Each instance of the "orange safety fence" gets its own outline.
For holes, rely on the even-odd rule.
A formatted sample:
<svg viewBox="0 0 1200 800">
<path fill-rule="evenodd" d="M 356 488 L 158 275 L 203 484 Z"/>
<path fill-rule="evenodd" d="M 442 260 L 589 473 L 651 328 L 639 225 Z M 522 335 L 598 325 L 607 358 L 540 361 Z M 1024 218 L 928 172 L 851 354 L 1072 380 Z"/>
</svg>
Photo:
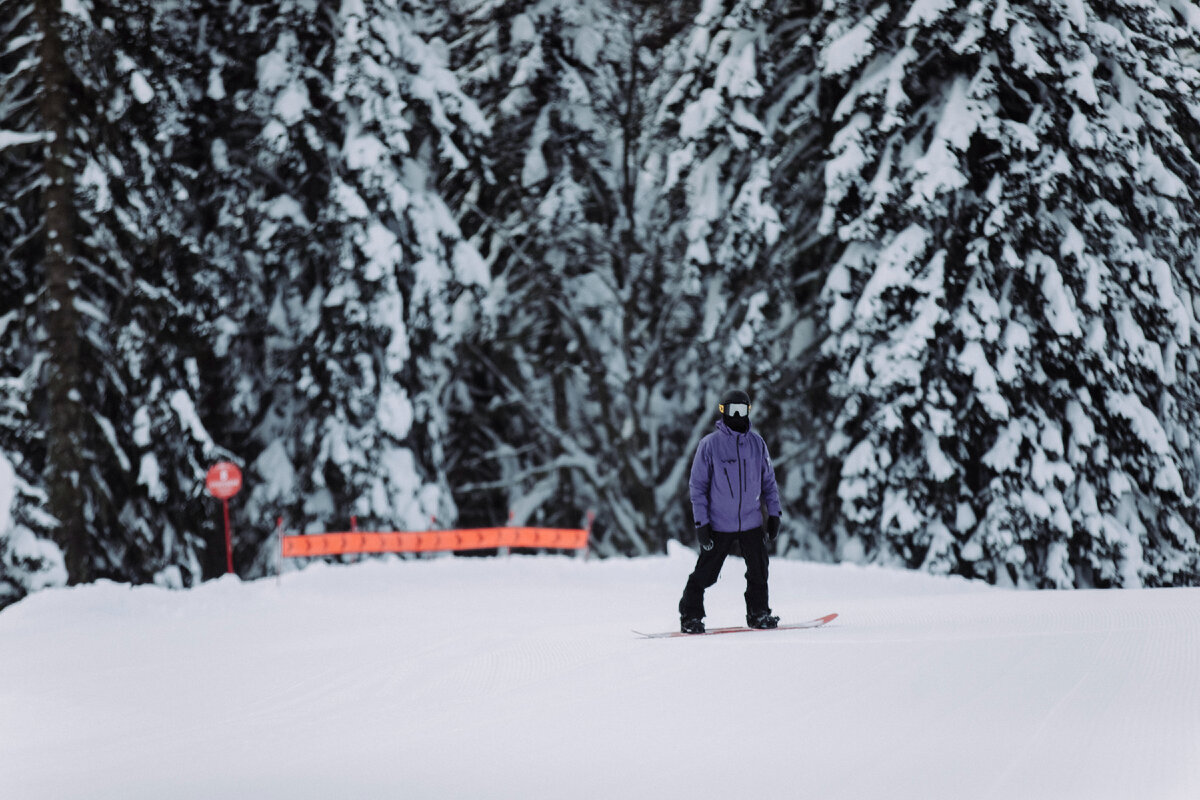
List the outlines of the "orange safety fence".
<svg viewBox="0 0 1200 800">
<path fill-rule="evenodd" d="M 587 549 L 590 530 L 523 527 L 497 527 L 419 532 L 365 532 L 357 531 L 300 535 L 287 535 L 280 533 L 280 552 L 283 557 L 309 557 L 364 553 L 457 551 L 515 547 L 522 548 Z"/>
</svg>

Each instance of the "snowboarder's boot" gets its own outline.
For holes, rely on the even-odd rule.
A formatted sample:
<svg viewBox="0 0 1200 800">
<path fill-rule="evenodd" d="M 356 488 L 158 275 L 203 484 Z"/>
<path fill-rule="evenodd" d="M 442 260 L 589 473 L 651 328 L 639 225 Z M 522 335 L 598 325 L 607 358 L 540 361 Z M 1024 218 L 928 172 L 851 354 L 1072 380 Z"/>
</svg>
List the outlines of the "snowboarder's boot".
<svg viewBox="0 0 1200 800">
<path fill-rule="evenodd" d="M 759 612 L 749 612 L 746 618 L 748 627 L 758 629 L 766 629 L 777 628 L 779 621 L 779 617 L 771 615 L 770 609 Z"/>
<path fill-rule="evenodd" d="M 694 617 L 681 617 L 681 632 L 687 634 L 701 634 L 705 632 L 705 627 L 702 619 Z"/>
</svg>

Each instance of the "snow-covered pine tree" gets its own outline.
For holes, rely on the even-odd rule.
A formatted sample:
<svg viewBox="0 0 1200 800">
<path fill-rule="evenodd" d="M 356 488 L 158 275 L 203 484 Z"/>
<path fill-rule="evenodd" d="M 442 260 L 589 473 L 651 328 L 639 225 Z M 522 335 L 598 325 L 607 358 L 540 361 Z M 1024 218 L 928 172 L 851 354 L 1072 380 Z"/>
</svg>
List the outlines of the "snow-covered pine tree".
<svg viewBox="0 0 1200 800">
<path fill-rule="evenodd" d="M 71 72 L 71 126 L 67 133 L 74 190 L 72 208 L 77 344 L 84 382 L 79 391 L 84 428 L 78 454 L 86 463 L 74 495 L 86 517 L 93 573 L 136 581 L 155 580 L 172 585 L 189 584 L 202 578 L 203 538 L 197 534 L 204 516 L 200 499 L 205 463 L 216 457 L 215 445 L 196 412 L 196 359 L 208 355 L 203 329 L 199 331 L 190 288 L 199 277 L 194 245 L 189 247 L 180 233 L 190 214 L 190 176 L 175 161 L 188 139 L 185 115 L 191 101 L 187 57 L 176 50 L 188 37 L 188 20 L 129 0 L 94 0 L 72 4 L 61 19 L 65 60 Z"/>
<path fill-rule="evenodd" d="M 778 321 L 763 339 L 769 349 L 763 356 L 772 366 L 772 378 L 763 406 L 771 415 L 779 442 L 774 463 L 786 514 L 779 548 L 793 556 L 830 559 L 828 548 L 817 531 L 826 530 L 833 510 L 825 498 L 825 478 L 819 471 L 826 440 L 822 428 L 801 422 L 822 418 L 829 376 L 815 361 L 819 351 L 820 290 L 837 250 L 836 244 L 818 230 L 824 196 L 824 171 L 831 127 L 822 115 L 820 92 L 824 85 L 816 61 L 814 38 L 820 35 L 812 20 L 820 11 L 820 3 L 776 2 L 769 42 L 770 75 L 762 115 L 772 142 L 772 177 L 769 198 L 781 217 L 779 243 L 769 251 L 768 269 L 779 299 Z"/>
<path fill-rule="evenodd" d="M 83 391 L 88 386 L 80 345 L 80 315 L 76 304 L 80 271 L 76 255 L 74 191 L 75 179 L 72 146 L 75 119 L 71 111 L 72 77 L 64 51 L 71 19 L 49 0 L 34 0 L 35 44 L 33 58 L 39 128 L 47 134 L 40 171 L 39 191 L 40 241 L 37 264 L 42 288 L 38 309 L 44 341 L 42 352 L 47 355 L 35 397 L 44 413 L 46 455 L 41 467 L 46 488 L 48 509 L 57 520 L 52 533 L 63 552 L 68 575 L 73 582 L 93 579 L 96 550 L 86 511 L 91 500 L 85 474 L 90 445 Z"/>
<path fill-rule="evenodd" d="M 323 278 L 313 357 L 305 361 L 300 386 L 311 404 L 305 424 L 309 427 L 304 469 L 311 471 L 314 487 L 328 490 L 332 505 L 326 513 L 356 513 L 359 517 L 410 531 L 454 523 L 458 513 L 445 478 L 448 397 L 457 382 L 454 346 L 478 315 L 477 299 L 489 282 L 488 270 L 476 248 L 465 240 L 439 189 L 442 181 L 469 168 L 488 127 L 481 113 L 460 88 L 439 30 L 446 24 L 436 3 L 402 3 L 395 0 L 345 0 L 336 18 L 330 102 L 343 127 L 331 157 L 334 165 L 328 214 L 337 234 L 337 248 Z"/>
<path fill-rule="evenodd" d="M 246 475 L 245 493 L 238 498 L 244 521 L 239 559 L 254 575 L 274 566 L 266 544 L 276 517 L 323 530 L 336 510 L 343 525 L 352 512 L 343 497 L 332 498 L 324 471 L 310 460 L 319 440 L 319 410 L 339 403 L 312 371 L 312 363 L 325 364 L 328 350 L 324 304 L 338 251 L 338 230 L 330 223 L 336 152 L 344 132 L 329 96 L 333 73 L 336 5 L 306 0 L 263 0 L 231 6 L 220 2 L 204 3 L 198 10 L 202 45 L 195 56 L 206 73 L 204 93 L 198 104 L 201 148 L 197 153 L 199 241 L 216 285 L 205 288 L 226 302 L 214 320 L 216 361 L 204 378 L 214 387 L 207 404 Z"/>
<path fill-rule="evenodd" d="M 681 328 L 699 316 L 671 299 L 683 291 L 675 273 L 666 272 L 645 214 L 655 206 L 655 178 L 645 171 L 653 142 L 652 114 L 670 83 L 657 69 L 658 53 L 688 20 L 676 6 L 623 2 L 607 6 L 570 3 L 475 4 L 458 47 L 459 71 L 493 122 L 493 179 L 464 192 L 478 210 L 472 230 L 495 275 L 492 324 L 471 351 L 471 360 L 488 371 L 475 404 L 490 415 L 485 451 L 466 461 L 487 478 L 467 489 L 503 491 L 514 520 L 579 525 L 588 507 L 598 510 L 595 545 L 601 553 L 652 551 L 679 532 L 684 518 L 680 487 L 702 397 L 690 396 L 682 407 L 677 375 L 698 358 L 684 352 L 695 345 Z"/>
<path fill-rule="evenodd" d="M 1197 396 L 1194 350 L 1197 237 L 1197 70 L 1179 55 L 1198 34 L 1195 4 L 1142 1 L 955 3 L 923 0 L 898 7 L 854 2 L 827 6 L 820 21 L 823 107 L 834 125 L 821 230 L 842 248 L 823 289 L 829 336 L 823 347 L 836 404 L 825 468 L 840 476 L 830 484 L 842 511 L 831 542 L 839 555 L 1036 586 L 1123 585 L 1193 582 L 1197 579 L 1194 436 Z"/>
<path fill-rule="evenodd" d="M 421 528 L 454 521 L 454 506 L 440 474 L 446 431 L 443 396 L 450 384 L 451 343 L 474 315 L 474 288 L 488 277 L 477 253 L 461 238 L 452 213 L 437 194 L 440 176 L 464 168 L 483 121 L 446 68 L 444 47 L 430 30 L 434 7 L 348 0 L 334 6 L 299 1 L 242 5 L 232 20 L 216 7 L 206 14 L 212 41 L 206 104 L 217 123 L 208 163 L 217 173 L 202 192 L 212 225 L 204 234 L 205 254 L 240 292 L 236 302 L 215 321 L 222 367 L 237 383 L 219 413 L 249 468 L 246 514 L 252 524 L 248 547 L 257 573 L 271 564 L 265 526 L 279 514 L 305 530 L 345 525 L 353 514 L 369 525 Z"/>
<path fill-rule="evenodd" d="M 27 187 L 16 186 L 6 223 L 19 231 L 15 253 L 17 277 L 13 288 L 28 287 L 20 302 L 24 322 L 12 344 L 13 367 L 26 370 L 22 387 L 27 394 L 23 409 L 38 409 L 14 445 L 21 451 L 16 464 L 27 474 L 36 471 L 44 484 L 46 509 L 54 516 L 49 529 L 63 551 L 67 574 L 72 581 L 85 581 L 106 573 L 99 532 L 103 525 L 103 498 L 109 495 L 94 448 L 106 429 L 93 423 L 104 366 L 89 350 L 86 332 L 91 320 L 103 315 L 92 294 L 103 278 L 81 243 L 77 189 L 85 180 L 78 170 L 91 133 L 82 115 L 96 119 L 87 103 L 86 81 L 75 63 L 72 52 L 90 31 L 91 21 L 82 5 L 67 14 L 55 3 L 40 1 L 18 7 L 10 3 L 13 15 L 5 52 L 21 59 L 14 84 L 6 86 L 6 97 L 22 115 L 27 135 L 41 136 L 45 142 L 38 162 L 16 162 L 18 176 L 24 167 Z M 27 300 L 35 295 L 41 299 L 35 307 Z M 36 195 L 37 205 L 21 201 Z M 44 428 L 44 438 L 32 433 Z"/>
<path fill-rule="evenodd" d="M 38 322 L 38 300 L 42 287 L 39 265 L 44 242 L 40 211 L 41 183 L 45 161 L 46 132 L 39 111 L 39 90 L 42 85 L 35 8 L 32 0 L 0 0 L 0 284 L 5 288 L 0 294 L 0 607 L 46 585 L 63 585 L 67 579 L 63 553 L 51 536 L 56 521 L 47 512 L 48 499 L 42 484 L 40 466 L 46 447 L 44 428 L 35 401 L 47 355 Z"/>
<path fill-rule="evenodd" d="M 141 196 L 139 181 L 115 203 L 106 179 L 116 170 L 119 181 L 127 177 L 123 167 L 147 162 L 131 149 L 121 109 L 128 88 L 107 92 L 111 85 L 95 79 L 128 57 L 111 49 L 110 31 L 93 24 L 93 4 L 75 4 L 67 14 L 52 4 L 10 4 L 5 53 L 17 60 L 12 82 L 5 81 L 6 114 L 25 134 L 10 133 L 9 144 L 41 139 L 53 132 L 39 159 L 6 160 L 6 196 L 12 199 L 4 219 L 13 234 L 8 260 L 13 272 L 10 317 L 8 407 L 23 424 L 6 429 L 25 493 L 42 498 L 55 519 L 48 527 L 64 549 L 69 576 L 78 582 L 103 574 L 146 579 L 144 557 L 133 566 L 117 552 L 119 504 L 133 478 L 121 433 L 111 420 L 129 418 L 119 407 L 125 398 L 124 360 L 114 354 L 113 302 L 126 310 L 139 307 L 128 295 L 132 279 L 120 272 L 129 265 L 114 237 L 121 211 L 156 218 Z M 44 299 L 40 310 L 28 302 L 39 295 Z M 35 432 L 45 427 L 45 439 Z"/>
<path fill-rule="evenodd" d="M 601 5 L 468 0 L 454 5 L 464 18 L 454 53 L 456 72 L 489 119 L 492 131 L 487 169 L 457 192 L 469 233 L 490 266 L 493 279 L 487 316 L 463 359 L 475 372 L 470 395 L 454 406 L 460 423 L 453 426 L 465 452 L 455 472 L 456 482 L 483 525 L 507 519 L 573 526 L 604 489 L 594 485 L 612 479 L 581 454 L 576 429 L 591 425 L 594 414 L 570 416 L 570 409 L 595 362 L 579 354 L 589 344 L 572 329 L 574 316 L 599 313 L 614 292 L 599 276 L 600 265 L 611 260 L 611 234 L 618 211 L 609 138 L 611 121 L 596 96 L 596 84 L 605 69 L 600 53 L 608 48 L 616 20 Z"/>
<path fill-rule="evenodd" d="M 112 263 L 110 284 L 122 287 L 111 312 L 114 375 L 120 376 L 107 405 L 121 472 L 115 487 L 119 534 L 110 535 L 109 549 L 118 551 L 128 578 L 174 586 L 191 584 L 224 570 L 222 535 L 216 505 L 203 489 L 204 473 L 215 460 L 235 457 L 215 442 L 212 433 L 226 437 L 210 398 L 225 391 L 218 369 L 218 316 L 238 287 L 222 277 L 203 255 L 196 207 L 209 139 L 203 101 L 209 80 L 203 57 L 205 32 L 195 5 L 145 4 L 121 0 L 95 1 L 91 13 L 104 34 L 92 46 L 99 52 L 81 59 L 102 66 L 93 88 L 111 121 L 97 145 L 106 148 L 108 167 L 96 167 L 92 201 L 81 212 L 90 230 L 90 247 Z"/>
</svg>

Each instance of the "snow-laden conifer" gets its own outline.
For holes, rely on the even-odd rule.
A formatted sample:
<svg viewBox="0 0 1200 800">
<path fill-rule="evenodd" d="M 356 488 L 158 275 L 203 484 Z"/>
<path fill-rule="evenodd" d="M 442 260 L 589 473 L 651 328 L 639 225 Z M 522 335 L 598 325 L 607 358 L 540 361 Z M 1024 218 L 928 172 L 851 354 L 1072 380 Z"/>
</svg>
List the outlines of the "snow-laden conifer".
<svg viewBox="0 0 1200 800">
<path fill-rule="evenodd" d="M 331 202 L 337 165 L 335 157 L 343 129 L 329 96 L 333 76 L 336 6 L 287 1 L 238 5 L 231 13 L 215 7 L 204 15 L 212 37 L 207 58 L 206 101 L 211 110 L 211 137 L 205 146 L 203 199 L 208 225 L 203 229 L 205 254 L 225 287 L 218 290 L 231 300 L 214 322 L 220 331 L 217 350 L 230 381 L 221 406 L 224 425 L 246 470 L 245 508 L 254 572 L 274 564 L 266 541 L 277 516 L 300 529 L 346 528 L 351 510 L 339 476 L 316 464 L 323 413 L 343 402 L 342 385 L 330 380 L 328 366 L 353 371 L 353 361 L 343 365 L 329 358 L 330 327 L 343 323 L 324 311 L 338 250 Z"/>
<path fill-rule="evenodd" d="M 44 229 L 39 211 L 45 148 L 49 135 L 41 122 L 37 97 L 40 85 L 37 29 L 34 4 L 29 0 L 0 2 L 0 281 L 6 289 L 0 293 L 0 470 L 0 607 L 42 586 L 66 583 L 63 552 L 51 537 L 55 520 L 47 513 L 47 497 L 41 481 L 41 466 L 35 453 L 45 451 L 45 437 L 36 397 L 41 388 L 40 377 L 46 357 L 43 335 L 38 324 L 38 299 L 42 284 L 36 265 L 42 251 Z"/>
<path fill-rule="evenodd" d="M 216 537 L 204 536 L 205 509 L 199 491 L 207 464 L 221 455 L 200 415 L 204 391 L 197 363 L 209 357 L 202 294 L 192 290 L 205 277 L 194 240 L 188 235 L 193 177 L 185 159 L 192 142 L 188 122 L 196 91 L 190 68 L 190 21 L 175 9 L 111 0 L 95 0 L 66 7 L 62 18 L 66 58 L 73 75 L 73 128 L 69 131 L 74 184 L 77 335 L 85 379 L 81 391 L 86 422 L 82 451 L 88 463 L 76 500 L 82 504 L 94 545 L 94 574 L 173 585 L 192 584 L 205 576 L 204 561 Z"/>
<path fill-rule="evenodd" d="M 649 552 L 684 524 L 680 493 L 705 391 L 692 370 L 697 360 L 694 341 L 704 302 L 694 271 L 685 283 L 681 263 L 667 263 L 660 224 L 662 156 L 655 113 L 673 79 L 657 65 L 687 18 L 679 10 L 634 3 L 595 6 L 570 3 L 482 4 L 465 20 L 459 70 L 494 122 L 493 176 L 472 191 L 478 210 L 476 239 L 494 267 L 494 322 L 474 348 L 475 361 L 483 367 L 479 405 L 486 401 L 493 412 L 473 488 L 502 490 L 515 520 L 535 519 L 576 526 L 589 506 L 600 514 L 595 540 L 601 552 Z"/>
<path fill-rule="evenodd" d="M 319 318 L 313 318 L 320 350 L 306 366 L 310 396 L 321 391 L 329 400 L 308 412 L 312 441 L 304 466 L 319 490 L 329 490 L 325 477 L 336 477 L 335 510 L 410 530 L 450 525 L 458 514 L 445 477 L 448 396 L 455 381 L 454 346 L 478 315 L 477 297 L 489 283 L 488 269 L 475 247 L 462 236 L 454 213 L 439 193 L 444 176 L 468 169 L 488 125 L 449 67 L 448 48 L 435 25 L 434 7 L 383 0 L 346 0 L 335 20 L 332 76 L 328 98 L 342 126 L 334 149 L 328 213 L 336 231 L 336 248 L 323 279 Z"/>
<path fill-rule="evenodd" d="M 1195 139 L 1197 72 L 1180 54 L 1196 36 L 1194 6 L 1176 3 L 1173 12 L 1151 2 L 974 2 L 964 5 L 923 1 L 894 7 L 855 3 L 828 5 L 821 21 L 820 70 L 831 87 L 824 106 L 833 124 L 822 231 L 841 245 L 822 292 L 829 336 L 823 347 L 838 408 L 827 450 L 841 513 L 835 545 L 840 553 L 1038 586 L 1129 585 L 1177 581 L 1196 570 L 1195 514 L 1196 466 L 1191 451 L 1197 399 L 1192 348 L 1197 257 L 1195 187 L 1200 176 Z"/>
<path fill-rule="evenodd" d="M 47 546 L 33 547 L 32 530 L 57 539 L 63 576 L 77 582 L 101 576 L 178 583 L 199 580 L 204 543 L 193 523 L 200 510 L 194 499 L 208 436 L 194 415 L 183 419 L 175 409 L 198 388 L 189 366 L 199 345 L 187 287 L 196 267 L 178 231 L 189 199 L 177 161 L 187 131 L 181 123 L 188 79 L 171 47 L 182 39 L 179 19 L 139 5 L 98 0 L 62 6 L 52 3 L 6 3 L 4 22 L 3 180 L 5 187 L 6 262 L 13 305 L 7 307 L 5 405 L 11 415 L 3 435 L 13 471 L 11 546 L 4 565 L 10 582 L 28 587 L 31 582 L 12 576 L 33 568 L 33 553 L 51 554 Z M 168 418 L 155 437 L 139 432 L 135 421 L 156 413 Z"/>
<path fill-rule="evenodd" d="M 477 364 L 469 396 L 457 405 L 460 418 L 478 420 L 476 436 L 458 435 L 466 457 L 455 475 L 482 523 L 486 517 L 575 526 L 581 521 L 583 507 L 597 504 L 604 493 L 620 496 L 620 480 L 596 463 L 610 428 L 611 403 L 602 388 L 588 390 L 592 380 L 604 384 L 603 342 L 592 341 L 579 330 L 584 318 L 608 317 L 621 306 L 611 266 L 619 245 L 614 233 L 621 210 L 616 166 L 623 144 L 615 132 L 615 62 L 620 62 L 616 17 L 597 4 L 480 2 L 464 4 L 463 32 L 455 46 L 456 70 L 492 126 L 485 171 L 461 190 L 464 222 L 493 274 L 487 317 L 469 346 L 467 363 Z"/>
<path fill-rule="evenodd" d="M 830 558 L 817 531 L 827 529 L 831 510 L 824 497 L 825 479 L 818 470 L 825 443 L 825 430 L 808 422 L 819 418 L 829 376 L 813 362 L 820 345 L 817 340 L 818 296 L 831 256 L 837 249 L 818 229 L 823 197 L 823 173 L 830 127 L 820 108 L 820 90 L 825 85 L 816 66 L 814 39 L 821 36 L 811 22 L 819 9 L 814 4 L 770 3 L 764 42 L 761 117 L 770 139 L 770 182 L 767 196 L 779 217 L 779 240 L 764 252 L 765 260 L 761 267 L 769 293 L 765 328 L 755 337 L 760 346 L 760 378 L 754 382 L 758 395 L 757 406 L 763 429 L 773 447 L 775 469 L 784 502 L 785 517 L 778 552 L 804 557 Z"/>
</svg>

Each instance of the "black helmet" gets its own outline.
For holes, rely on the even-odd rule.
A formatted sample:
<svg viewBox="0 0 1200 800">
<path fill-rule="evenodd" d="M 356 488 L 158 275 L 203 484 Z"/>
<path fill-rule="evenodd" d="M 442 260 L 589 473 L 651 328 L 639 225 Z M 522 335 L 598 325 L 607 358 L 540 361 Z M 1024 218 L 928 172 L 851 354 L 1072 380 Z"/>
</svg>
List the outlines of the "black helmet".
<svg viewBox="0 0 1200 800">
<path fill-rule="evenodd" d="M 730 390 L 725 394 L 718 407 L 719 412 L 724 416 L 728 417 L 733 416 L 748 416 L 751 406 L 750 396 L 745 392 L 741 390 Z"/>
</svg>

